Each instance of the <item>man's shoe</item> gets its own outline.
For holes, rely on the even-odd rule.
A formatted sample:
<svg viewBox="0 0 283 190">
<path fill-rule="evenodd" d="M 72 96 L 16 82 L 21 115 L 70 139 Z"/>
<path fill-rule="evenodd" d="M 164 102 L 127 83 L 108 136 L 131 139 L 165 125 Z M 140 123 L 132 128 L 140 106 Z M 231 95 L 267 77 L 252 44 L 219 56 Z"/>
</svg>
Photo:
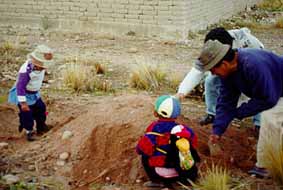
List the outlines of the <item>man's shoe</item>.
<svg viewBox="0 0 283 190">
<path fill-rule="evenodd" d="M 36 139 L 34 137 L 32 132 L 27 132 L 26 137 L 28 141 L 35 141 Z"/>
<path fill-rule="evenodd" d="M 204 116 L 200 119 L 199 123 L 201 126 L 206 125 L 213 123 L 215 116 L 210 114 L 208 114 Z"/>
<path fill-rule="evenodd" d="M 261 168 L 256 166 L 254 168 L 248 171 L 248 173 L 252 175 L 256 175 L 257 177 L 268 178 L 270 177 L 270 174 L 265 168 Z"/>
</svg>

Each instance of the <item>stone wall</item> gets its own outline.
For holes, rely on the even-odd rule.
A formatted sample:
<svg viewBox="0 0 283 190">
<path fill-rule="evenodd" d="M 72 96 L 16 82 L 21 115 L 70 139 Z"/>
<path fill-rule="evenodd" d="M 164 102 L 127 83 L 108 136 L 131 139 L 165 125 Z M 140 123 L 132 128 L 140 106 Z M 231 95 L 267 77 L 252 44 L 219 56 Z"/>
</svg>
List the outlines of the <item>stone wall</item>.
<svg viewBox="0 0 283 190">
<path fill-rule="evenodd" d="M 50 30 L 68 30 L 76 32 L 87 32 L 91 31 L 100 32 L 107 32 L 115 34 L 126 33 L 130 31 L 147 36 L 155 35 L 160 36 L 165 38 L 182 39 L 186 37 L 189 30 L 196 30 L 205 28 L 209 24 L 215 23 L 221 19 L 226 18 L 246 8 L 246 7 L 254 4 L 261 0 L 0 0 L 0 24 L 10 24 L 27 25 L 31 27 L 43 28 Z"/>
</svg>

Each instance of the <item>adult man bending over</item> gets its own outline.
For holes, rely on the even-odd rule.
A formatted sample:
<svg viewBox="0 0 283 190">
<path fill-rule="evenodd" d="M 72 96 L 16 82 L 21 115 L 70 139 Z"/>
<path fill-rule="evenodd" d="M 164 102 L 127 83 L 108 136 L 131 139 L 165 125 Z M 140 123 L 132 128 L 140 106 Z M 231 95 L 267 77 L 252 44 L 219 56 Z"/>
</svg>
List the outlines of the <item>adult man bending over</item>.
<svg viewBox="0 0 283 190">
<path fill-rule="evenodd" d="M 219 27 L 211 30 L 205 37 L 205 42 L 209 40 L 217 40 L 223 44 L 227 44 L 235 48 L 255 48 L 260 49 L 264 48 L 263 44 L 254 36 L 250 32 L 249 28 L 244 28 L 231 30 L 227 30 L 221 27 Z M 205 98 L 206 110 L 207 114 L 201 118 L 200 123 L 202 125 L 206 125 L 212 123 L 214 119 L 216 110 L 216 104 L 219 93 L 220 81 L 220 77 L 216 75 L 213 75 L 209 72 L 207 77 L 205 79 Z M 202 72 L 193 67 L 180 84 L 178 91 L 176 96 L 182 99 L 186 95 L 190 93 L 195 86 L 199 84 L 202 78 L 204 78 L 205 72 Z M 253 117 L 253 122 L 256 130 L 258 130 L 260 126 L 260 114 L 258 114 Z"/>
<path fill-rule="evenodd" d="M 269 51 L 263 50 L 246 48 L 232 49 L 230 45 L 223 44 L 216 40 L 210 40 L 205 43 L 198 61 L 194 66 L 201 71 L 211 71 L 212 74 L 220 76 L 221 78 L 220 94 L 217 100 L 216 115 L 213 124 L 213 132 L 209 139 L 213 143 L 219 143 L 221 135 L 223 134 L 233 118 L 242 119 L 256 114 L 262 111 L 262 118 L 260 132 L 257 149 L 257 162 L 255 167 L 249 172 L 262 176 L 267 176 L 268 172 L 265 168 L 263 155 L 264 151 L 264 144 L 268 134 L 272 131 L 274 135 L 282 134 L 283 128 L 283 57 L 275 54 Z M 247 103 L 243 103 L 237 108 L 238 99 L 241 93 L 251 98 Z M 266 140 L 272 140 L 272 137 Z"/>
</svg>

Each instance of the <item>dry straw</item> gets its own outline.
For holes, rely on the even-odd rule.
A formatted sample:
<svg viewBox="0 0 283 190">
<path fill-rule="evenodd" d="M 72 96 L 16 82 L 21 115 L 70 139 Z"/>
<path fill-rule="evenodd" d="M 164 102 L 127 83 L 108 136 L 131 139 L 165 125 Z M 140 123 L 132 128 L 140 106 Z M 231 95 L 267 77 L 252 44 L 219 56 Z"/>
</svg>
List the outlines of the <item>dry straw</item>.
<svg viewBox="0 0 283 190">
<path fill-rule="evenodd" d="M 263 156 L 264 163 L 270 172 L 273 178 L 278 185 L 283 186 L 283 130 L 280 128 L 276 129 L 272 128 L 269 128 L 264 137 L 263 142 L 264 151 Z"/>
<path fill-rule="evenodd" d="M 259 4 L 259 8 L 266 9 L 264 10 L 276 11 L 283 10 L 283 0 L 264 0 Z"/>
<path fill-rule="evenodd" d="M 63 82 L 66 86 L 72 89 L 76 92 L 86 91 L 90 92 L 99 91 L 107 92 L 111 92 L 113 91 L 111 82 L 104 79 L 101 75 L 101 74 L 105 74 L 105 68 L 99 63 L 95 62 L 83 61 L 79 61 L 77 57 L 71 60 L 73 61 L 67 63 L 65 68 L 62 72 Z"/>
<path fill-rule="evenodd" d="M 213 164 L 210 169 L 209 167 L 205 173 L 201 172 L 200 177 L 200 179 L 197 184 L 193 184 L 193 185 L 195 189 L 204 190 L 230 190 L 230 186 L 229 183 L 231 182 L 231 178 L 228 171 L 219 166 Z"/>
<path fill-rule="evenodd" d="M 130 83 L 131 87 L 144 90 L 152 90 L 152 91 L 160 89 L 161 85 L 165 82 L 166 76 L 165 72 L 163 72 L 161 68 L 157 64 L 150 61 L 144 57 L 136 57 L 136 62 L 135 67 L 134 65 L 131 72 Z"/>
<path fill-rule="evenodd" d="M 231 177 L 231 173 L 226 169 L 220 166 L 213 164 L 211 165 L 213 166 L 206 168 L 208 169 L 204 172 L 200 172 L 200 179 L 195 183 L 191 182 L 192 185 L 194 190 L 250 190 L 251 184 L 249 181 L 245 180 L 235 177 Z"/>
<path fill-rule="evenodd" d="M 275 25 L 276 28 L 283 28 L 283 17 L 281 17 L 277 19 Z"/>
</svg>

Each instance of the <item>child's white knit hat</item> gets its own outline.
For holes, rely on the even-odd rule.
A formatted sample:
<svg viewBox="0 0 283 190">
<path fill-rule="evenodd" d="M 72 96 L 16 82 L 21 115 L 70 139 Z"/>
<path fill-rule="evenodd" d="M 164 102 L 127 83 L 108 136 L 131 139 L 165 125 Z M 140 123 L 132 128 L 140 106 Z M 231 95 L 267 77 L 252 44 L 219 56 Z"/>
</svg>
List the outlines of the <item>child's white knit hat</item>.
<svg viewBox="0 0 283 190">
<path fill-rule="evenodd" d="M 49 64 L 53 62 L 53 57 L 50 59 L 46 59 L 44 55 L 45 54 L 53 54 L 53 53 L 52 49 L 45 45 L 38 45 L 34 51 L 28 55 L 28 59 L 33 58 L 42 63 L 43 64 L 37 64 L 35 65 L 43 68 L 47 68 Z"/>
</svg>

